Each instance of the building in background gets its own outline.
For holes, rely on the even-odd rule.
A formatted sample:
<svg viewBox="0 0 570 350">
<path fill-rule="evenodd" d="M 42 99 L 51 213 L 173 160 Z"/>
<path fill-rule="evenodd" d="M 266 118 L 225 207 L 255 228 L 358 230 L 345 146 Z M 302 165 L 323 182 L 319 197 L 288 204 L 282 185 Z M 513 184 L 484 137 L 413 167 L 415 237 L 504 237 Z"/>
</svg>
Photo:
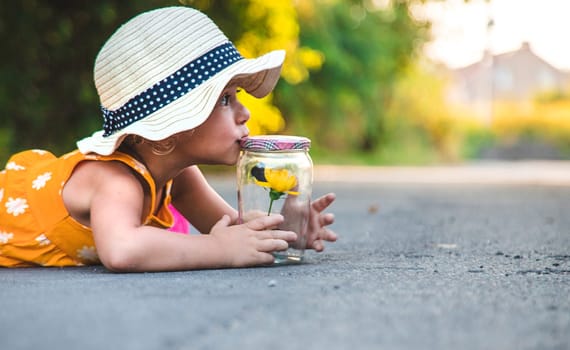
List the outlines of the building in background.
<svg viewBox="0 0 570 350">
<path fill-rule="evenodd" d="M 453 103 L 465 105 L 472 108 L 473 112 L 484 117 L 492 117 L 492 105 L 494 101 L 505 101 L 519 103 L 531 103 L 537 94 L 547 92 L 565 92 L 570 88 L 570 72 L 559 70 L 534 53 L 529 43 L 523 43 L 519 49 L 510 52 L 494 55 L 487 52 L 480 61 L 465 67 L 451 70 L 450 74 L 451 80 L 448 96 Z"/>
</svg>

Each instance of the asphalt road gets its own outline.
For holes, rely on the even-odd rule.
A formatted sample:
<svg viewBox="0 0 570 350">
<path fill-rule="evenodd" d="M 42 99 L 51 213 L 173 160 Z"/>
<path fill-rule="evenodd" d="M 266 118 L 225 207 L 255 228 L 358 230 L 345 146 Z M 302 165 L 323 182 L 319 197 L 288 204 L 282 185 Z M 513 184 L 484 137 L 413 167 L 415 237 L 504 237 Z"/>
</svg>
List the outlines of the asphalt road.
<svg viewBox="0 0 570 350">
<path fill-rule="evenodd" d="M 341 238 L 323 253 L 308 252 L 306 262 L 300 265 L 262 268 L 143 274 L 112 274 L 101 267 L 89 268 L 0 270 L 0 349 L 120 349 L 125 350 L 164 349 L 529 349 L 570 349 L 570 187 L 520 184 L 431 184 L 325 181 L 314 185 L 317 194 L 335 190 L 338 198 L 333 208 L 337 220 L 334 226 Z M 218 179 L 213 184 L 233 202 L 235 196 L 234 183 Z"/>
</svg>

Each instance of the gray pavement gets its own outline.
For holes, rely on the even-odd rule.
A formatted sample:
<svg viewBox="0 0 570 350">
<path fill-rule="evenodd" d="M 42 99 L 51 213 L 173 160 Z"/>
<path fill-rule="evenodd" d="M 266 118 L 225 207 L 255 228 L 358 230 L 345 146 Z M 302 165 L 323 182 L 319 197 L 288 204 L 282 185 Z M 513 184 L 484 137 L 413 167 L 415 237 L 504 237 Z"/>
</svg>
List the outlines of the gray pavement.
<svg viewBox="0 0 570 350">
<path fill-rule="evenodd" d="M 570 349 L 570 187 L 538 175 L 542 181 L 492 181 L 466 171 L 474 180 L 451 181 L 454 176 L 426 181 L 436 169 L 401 168 L 409 177 L 401 175 L 395 182 L 392 168 L 336 168 L 334 177 L 319 167 L 316 173 L 315 194 L 335 191 L 338 198 L 332 209 L 336 215 L 335 229 L 342 238 L 321 254 L 309 252 L 303 265 L 263 268 L 139 274 L 112 274 L 101 267 L 87 268 L 0 270 L 0 349 L 400 349 Z M 235 190 L 233 180 L 215 176 L 211 182 L 234 204 Z"/>
</svg>

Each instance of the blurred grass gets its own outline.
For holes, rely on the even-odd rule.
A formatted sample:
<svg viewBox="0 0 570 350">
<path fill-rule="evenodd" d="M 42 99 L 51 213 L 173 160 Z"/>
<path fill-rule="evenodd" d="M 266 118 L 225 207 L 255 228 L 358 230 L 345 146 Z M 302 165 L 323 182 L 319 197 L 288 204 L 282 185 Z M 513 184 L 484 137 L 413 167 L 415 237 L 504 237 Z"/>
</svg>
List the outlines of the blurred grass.
<svg viewBox="0 0 570 350">
<path fill-rule="evenodd" d="M 478 117 L 463 107 L 459 108 L 448 106 L 444 114 L 436 109 L 436 114 L 417 114 L 410 118 L 403 118 L 399 116 L 388 122 L 388 139 L 381 141 L 382 146 L 374 153 L 363 153 L 353 154 L 336 151 L 332 153 L 315 145 L 311 151 L 314 162 L 318 164 L 361 165 L 424 165 L 440 163 L 460 163 L 479 159 L 487 151 L 495 148 L 512 147 L 516 145 L 540 145 L 553 149 L 561 159 L 570 159 L 570 99 L 544 100 L 539 99 L 524 102 L 498 101 L 494 103 L 493 116 L 490 121 L 485 121 L 482 117 Z M 521 158 L 530 157 L 533 155 L 520 154 Z"/>
</svg>

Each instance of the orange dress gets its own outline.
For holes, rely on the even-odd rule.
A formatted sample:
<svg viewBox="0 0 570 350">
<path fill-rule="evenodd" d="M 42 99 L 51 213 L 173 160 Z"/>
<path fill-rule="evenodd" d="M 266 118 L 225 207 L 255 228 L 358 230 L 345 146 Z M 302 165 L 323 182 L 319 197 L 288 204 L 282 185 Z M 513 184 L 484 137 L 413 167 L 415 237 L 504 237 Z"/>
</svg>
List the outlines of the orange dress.
<svg viewBox="0 0 570 350">
<path fill-rule="evenodd" d="M 100 265 L 91 229 L 79 223 L 70 216 L 63 202 L 62 189 L 78 163 L 85 160 L 112 161 L 122 162 L 140 174 L 148 184 L 151 195 L 151 208 L 155 208 L 156 198 L 155 183 L 144 165 L 127 154 L 116 152 L 108 157 L 95 154 L 83 154 L 76 150 L 59 158 L 46 151 L 40 150 L 28 150 L 12 156 L 0 174 L 0 267 L 61 266 Z M 156 215 L 150 213 L 146 214 L 145 224 L 165 228 L 171 227 L 174 223 L 172 214 L 168 207 L 171 200 L 170 191 L 172 180 L 166 185 L 164 199 Z"/>
</svg>

